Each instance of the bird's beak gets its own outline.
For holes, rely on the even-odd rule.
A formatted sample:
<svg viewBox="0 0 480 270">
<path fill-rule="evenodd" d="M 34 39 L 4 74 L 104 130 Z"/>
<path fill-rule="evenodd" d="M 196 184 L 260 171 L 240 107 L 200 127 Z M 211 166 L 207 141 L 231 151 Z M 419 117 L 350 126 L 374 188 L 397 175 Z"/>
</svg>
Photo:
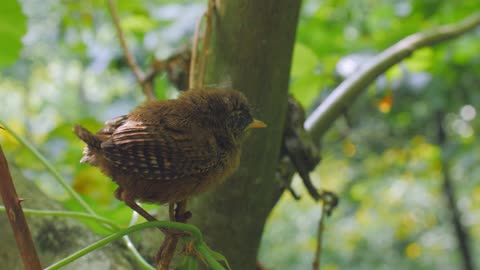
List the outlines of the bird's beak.
<svg viewBox="0 0 480 270">
<path fill-rule="evenodd" d="M 247 129 L 256 128 L 264 128 L 268 126 L 264 123 L 264 122 L 254 119 L 251 124 L 247 126 Z"/>
</svg>

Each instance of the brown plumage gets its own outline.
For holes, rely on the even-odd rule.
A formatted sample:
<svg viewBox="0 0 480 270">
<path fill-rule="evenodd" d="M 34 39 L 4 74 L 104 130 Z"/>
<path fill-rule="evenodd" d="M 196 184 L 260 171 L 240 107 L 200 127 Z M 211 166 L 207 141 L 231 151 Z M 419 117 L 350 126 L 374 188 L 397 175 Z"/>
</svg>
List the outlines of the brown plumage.
<svg viewBox="0 0 480 270">
<path fill-rule="evenodd" d="M 225 179 L 238 167 L 240 154 L 240 145 L 249 128 L 266 127 L 263 123 L 254 119 L 246 99 L 240 92 L 228 90 L 191 90 L 182 94 L 178 99 L 170 100 L 147 101 L 126 115 L 117 117 L 106 122 L 104 127 L 95 134 L 78 125 L 74 129 L 77 136 L 87 144 L 81 161 L 99 167 L 105 174 L 113 179 L 119 186 L 116 192 L 116 197 L 135 209 L 132 205 L 135 200 L 158 203 L 176 203 L 204 191 Z"/>
</svg>

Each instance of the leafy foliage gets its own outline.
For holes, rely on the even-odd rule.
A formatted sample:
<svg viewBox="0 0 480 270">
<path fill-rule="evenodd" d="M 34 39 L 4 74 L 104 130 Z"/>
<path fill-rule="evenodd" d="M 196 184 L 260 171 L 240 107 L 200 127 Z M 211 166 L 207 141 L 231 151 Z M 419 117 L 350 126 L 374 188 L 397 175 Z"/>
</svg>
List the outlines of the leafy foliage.
<svg viewBox="0 0 480 270">
<path fill-rule="evenodd" d="M 480 255 L 480 221 L 477 214 L 480 208 L 479 132 L 478 114 L 480 99 L 477 89 L 480 82 L 480 35 L 477 30 L 456 40 L 433 48 L 422 49 L 381 76 L 355 103 L 346 108 L 345 117 L 337 121 L 323 139 L 323 160 L 312 176 L 317 186 L 335 191 L 341 198 L 339 209 L 327 220 L 322 258 L 322 269 L 457 269 L 460 259 L 443 192 L 441 160 L 446 153 L 463 219 L 471 237 L 475 258 Z M 144 98 L 124 60 L 104 1 L 42 1 L 22 0 L 22 7 L 28 18 L 28 35 L 24 37 L 26 19 L 16 1 L 5 0 L 0 9 L 0 39 L 8 41 L 0 43 L 0 66 L 15 62 L 21 47 L 20 39 L 23 35 L 23 52 L 17 62 L 1 71 L 0 94 L 8 99 L 0 108 L 0 119 L 37 146 L 78 193 L 103 216 L 122 226 L 129 225 L 131 211 L 111 195 L 116 186 L 97 170 L 78 163 L 83 145 L 73 135 L 71 128 L 77 121 L 91 129 L 99 128 L 103 121 L 127 112 Z M 371 57 L 407 35 L 459 20 L 480 8 L 477 0 L 446 1 L 338 0 L 305 0 L 298 28 L 291 77 L 291 93 L 310 111 L 337 85 Z M 153 57 L 162 59 L 186 44 L 204 7 L 199 1 L 152 0 L 132 1 L 124 0 L 118 5 L 127 40 L 135 56 L 143 67 L 148 67 Z M 264 265 L 277 269 L 310 269 L 313 258 L 316 228 L 321 208 L 305 197 L 297 203 L 286 193 L 271 215 L 265 231 L 259 258 Z M 42 164 L 8 135 L 1 135 L 0 141 L 12 162 L 53 199 L 62 201 L 69 210 L 79 210 L 81 206 L 66 193 L 45 170 Z M 164 78 L 157 79 L 155 92 L 159 98 L 170 98 L 177 94 Z M 446 128 L 448 140 L 446 148 L 442 150 L 437 141 L 439 123 Z M 92 229 L 101 234 L 109 233 L 97 222 L 87 222 Z M 183 268 L 192 270 L 197 264 L 187 256 Z M 295 178 L 293 188 L 303 191 L 300 181 Z M 436 113 L 446 114 L 441 124 L 436 119 Z M 215 260 L 225 259 L 215 253 Z M 158 206 L 146 206 L 153 211 Z"/>
<path fill-rule="evenodd" d="M 0 40 L 3 40 L 0 44 L 0 66 L 8 65 L 14 62 L 18 57 L 18 55 L 22 46 L 21 40 L 22 36 L 26 33 L 26 19 L 25 15 L 21 12 L 21 7 L 16 0 L 6 0 L 2 2 L 2 6 L 0 9 Z"/>
<path fill-rule="evenodd" d="M 324 242 L 323 269 L 447 269 L 458 268 L 461 260 L 450 219 L 451 211 L 447 206 L 444 195 L 440 162 L 442 150 L 437 143 L 438 125 L 442 124 L 448 132 L 447 163 L 452 170 L 459 206 L 471 237 L 473 250 L 478 254 L 479 226 L 475 214 L 480 206 L 477 198 L 478 170 L 472 171 L 470 165 L 478 160 L 478 121 L 474 120 L 478 111 L 479 97 L 475 86 L 480 81 L 474 75 L 478 70 L 480 59 L 476 52 L 480 43 L 478 31 L 446 44 L 417 51 L 407 60 L 394 67 L 376 81 L 356 103 L 347 108 L 345 119 L 339 119 L 323 140 L 323 160 L 313 175 L 316 185 L 337 192 L 341 198 L 339 208 L 327 222 Z M 322 100 L 342 79 L 351 74 L 374 54 L 396 42 L 407 35 L 457 20 L 480 6 L 472 1 L 445 2 L 431 1 L 374 1 L 344 1 L 339 5 L 338 1 L 308 1 L 301 19 L 292 70 L 292 92 L 305 106 L 312 106 L 312 95 L 319 93 L 317 100 Z M 273 266 L 277 269 L 308 269 L 313 261 L 316 226 L 321 209 L 312 202 L 294 202 L 287 193 L 283 198 L 272 214 L 266 229 L 260 259 L 268 266 Z M 447 116 L 441 124 L 436 119 L 437 112 L 444 112 Z M 303 190 L 297 178 L 293 188 Z M 313 82 L 307 86 L 302 85 L 303 80 Z"/>
</svg>

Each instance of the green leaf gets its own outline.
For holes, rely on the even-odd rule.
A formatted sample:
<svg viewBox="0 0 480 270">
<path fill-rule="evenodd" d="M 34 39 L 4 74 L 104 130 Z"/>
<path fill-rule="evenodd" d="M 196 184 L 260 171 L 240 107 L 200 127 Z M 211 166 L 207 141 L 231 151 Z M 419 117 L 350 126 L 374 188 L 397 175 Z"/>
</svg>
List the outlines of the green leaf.
<svg viewBox="0 0 480 270">
<path fill-rule="evenodd" d="M 320 85 L 321 79 L 319 74 L 315 74 L 315 70 L 319 64 L 318 56 L 308 47 L 300 43 L 296 43 L 294 50 L 291 75 L 292 79 L 292 84 L 290 88 L 290 91 L 301 104 L 305 107 L 309 106 L 320 91 Z"/>
<path fill-rule="evenodd" d="M 414 52 L 412 56 L 406 60 L 405 61 L 406 64 L 410 72 L 411 71 L 424 71 L 428 69 L 431 65 L 433 61 L 434 55 L 434 51 L 430 48 L 426 48 L 420 49 Z"/>
<path fill-rule="evenodd" d="M 229 264 L 228 261 L 225 256 L 220 253 L 213 250 L 207 246 L 206 247 L 208 251 L 212 256 L 214 259 L 220 262 L 223 262 L 227 267 L 227 269 L 232 270 L 232 269 Z"/>
<path fill-rule="evenodd" d="M 147 32 L 151 30 L 155 27 L 155 24 L 153 20 L 144 15 L 131 15 L 122 19 L 121 26 L 124 31 L 129 32 L 133 32 L 142 33 Z"/>
<path fill-rule="evenodd" d="M 181 266 L 175 269 L 178 270 L 196 270 L 198 267 L 198 261 L 196 257 L 194 256 L 185 256 Z"/>
<path fill-rule="evenodd" d="M 308 73 L 314 74 L 313 73 L 319 63 L 318 58 L 314 51 L 312 49 L 301 43 L 296 43 L 294 49 L 292 64 L 292 69 L 291 76 L 294 77 L 305 75 L 303 74 Z"/>
<path fill-rule="evenodd" d="M 0 66 L 10 65 L 15 62 L 18 57 L 22 45 L 21 38 L 26 32 L 26 16 L 22 12 L 20 4 L 15 0 L 4 0 L 1 5 L 0 12 Z"/>
</svg>

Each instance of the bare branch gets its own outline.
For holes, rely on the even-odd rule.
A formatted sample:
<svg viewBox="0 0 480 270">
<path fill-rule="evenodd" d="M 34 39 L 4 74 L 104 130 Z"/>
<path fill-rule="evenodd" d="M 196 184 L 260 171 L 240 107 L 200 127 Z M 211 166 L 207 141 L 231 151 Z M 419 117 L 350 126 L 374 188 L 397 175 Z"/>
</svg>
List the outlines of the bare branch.
<svg viewBox="0 0 480 270">
<path fill-rule="evenodd" d="M 445 129 L 444 129 L 443 124 L 445 120 L 445 112 L 441 111 L 436 112 L 437 129 L 437 144 L 441 151 L 441 155 L 440 160 L 443 183 L 442 187 L 445 199 L 448 207 L 447 210 L 454 229 L 454 234 L 456 238 L 458 247 L 458 252 L 460 253 L 464 270 L 471 270 L 476 269 L 475 264 L 473 252 L 471 246 L 471 237 L 469 232 L 462 219 L 462 213 L 457 204 L 458 199 L 455 193 L 455 182 L 453 181 L 448 162 L 449 157 L 447 147 L 448 149 L 448 143 Z"/>
<path fill-rule="evenodd" d="M 209 53 L 209 46 L 208 48 L 211 32 L 212 24 L 214 8 L 215 8 L 215 3 L 213 0 L 209 0 L 208 9 L 205 16 L 206 16 L 205 34 L 204 35 L 202 45 L 202 53 L 201 58 L 199 64 L 199 68 L 198 83 L 200 87 L 204 87 L 204 81 L 207 57 Z"/>
<path fill-rule="evenodd" d="M 326 213 L 325 212 L 325 203 L 321 201 L 321 215 L 318 224 L 317 230 L 316 249 L 314 255 L 313 266 L 313 270 L 319 270 L 320 268 L 321 262 L 322 244 L 323 240 L 324 222 Z"/>
<path fill-rule="evenodd" d="M 152 86 L 150 83 L 151 80 L 146 80 L 143 71 L 139 67 L 135 59 L 132 54 L 128 48 L 123 32 L 121 28 L 119 19 L 118 14 L 114 0 L 108 0 L 108 6 L 113 19 L 113 20 L 121 46 L 123 50 L 128 64 L 132 70 L 137 81 L 141 86 L 143 91 L 147 98 L 147 99 L 151 100 L 155 99 L 154 92 L 153 94 Z"/>
<path fill-rule="evenodd" d="M 330 125 L 340 116 L 345 108 L 371 83 L 381 74 L 393 66 L 409 56 L 415 51 L 423 47 L 435 45 L 462 35 L 466 32 L 475 28 L 480 25 L 480 13 L 478 12 L 460 22 L 439 27 L 430 31 L 417 33 L 409 36 L 398 42 L 375 57 L 372 61 L 368 63 L 357 73 L 347 79 L 336 88 L 326 99 L 308 118 L 305 122 L 305 129 L 318 141 L 327 130 Z"/>
<path fill-rule="evenodd" d="M 209 0 L 208 7 L 207 11 L 205 12 L 197 23 L 195 30 L 193 41 L 192 56 L 191 58 L 190 69 L 189 85 L 191 89 L 203 88 L 204 84 L 205 71 L 206 67 L 206 60 L 209 53 L 208 45 L 211 33 L 213 14 L 215 7 L 215 0 Z M 204 18 L 206 19 L 205 32 L 202 42 L 202 52 L 200 60 L 197 65 L 197 55 L 199 35 L 201 24 Z M 197 66 L 199 71 L 197 76 Z"/>
<path fill-rule="evenodd" d="M 319 270 L 321 265 L 321 261 L 322 247 L 323 238 L 324 224 L 325 216 L 330 216 L 335 207 L 338 205 L 338 196 L 332 192 L 328 191 L 323 191 L 320 196 L 321 210 L 321 215 L 318 223 L 317 232 L 317 237 L 316 250 L 314 256 L 313 266 L 313 270 Z"/>
<path fill-rule="evenodd" d="M 203 14 L 202 16 L 197 23 L 193 39 L 192 49 L 192 53 L 190 65 L 189 87 L 190 89 L 194 89 L 198 87 L 198 82 L 196 78 L 197 56 L 199 35 L 201 23 L 206 14 Z"/>
<path fill-rule="evenodd" d="M 28 225 L 20 204 L 23 199 L 19 198 L 15 190 L 8 166 L 8 164 L 0 145 L 0 194 L 3 200 L 3 203 L 15 237 L 25 270 L 38 270 L 42 269 L 31 235 Z"/>
</svg>

